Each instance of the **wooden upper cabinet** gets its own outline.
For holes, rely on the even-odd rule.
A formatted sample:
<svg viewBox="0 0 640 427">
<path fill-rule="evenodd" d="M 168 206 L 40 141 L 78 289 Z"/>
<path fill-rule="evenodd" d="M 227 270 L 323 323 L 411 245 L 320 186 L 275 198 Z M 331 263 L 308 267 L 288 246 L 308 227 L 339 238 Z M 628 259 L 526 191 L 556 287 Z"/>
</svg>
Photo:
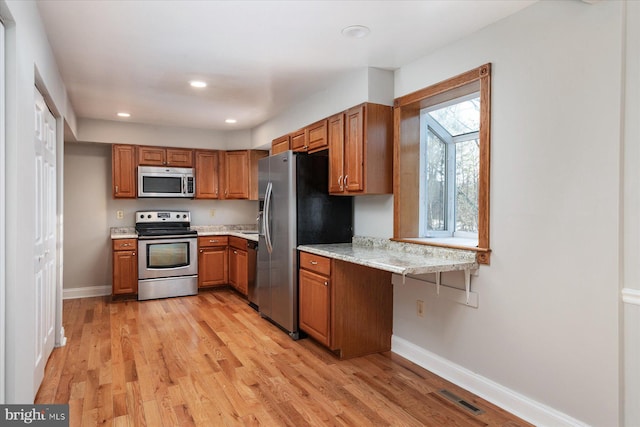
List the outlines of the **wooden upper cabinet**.
<svg viewBox="0 0 640 427">
<path fill-rule="evenodd" d="M 225 199 L 243 199 L 258 200 L 258 159 L 268 156 L 268 151 L 256 150 L 237 150 L 235 151 L 227 151 L 221 153 L 222 157 L 220 163 L 222 171 L 224 192 L 219 196 Z"/>
<path fill-rule="evenodd" d="M 327 132 L 328 120 L 324 119 L 309 126 L 305 128 L 306 136 L 307 147 L 307 151 L 312 152 L 322 150 L 328 147 L 328 136 Z"/>
<path fill-rule="evenodd" d="M 126 145 L 114 144 L 112 147 L 112 190 L 113 198 L 136 198 L 136 147 L 132 145 Z"/>
<path fill-rule="evenodd" d="M 289 135 L 285 135 L 281 137 L 273 140 L 272 143 L 271 154 L 277 154 L 286 151 L 288 151 L 290 146 L 290 137 Z"/>
<path fill-rule="evenodd" d="M 393 118 L 392 113 L 392 107 L 377 104 L 365 103 L 347 110 L 343 115 L 344 125 L 340 125 L 340 114 L 329 119 L 329 128 L 328 132 L 329 146 L 330 177 L 329 190 L 331 194 L 388 194 L 392 193 L 393 144 L 392 133 Z"/>
<path fill-rule="evenodd" d="M 194 151 L 190 149 L 184 149 L 168 148 L 166 152 L 167 166 L 178 167 L 193 167 L 193 155 Z"/>
<path fill-rule="evenodd" d="M 246 149 L 239 151 L 227 151 L 224 156 L 225 182 L 224 199 L 249 199 L 249 153 Z"/>
<path fill-rule="evenodd" d="M 143 166 L 160 166 L 183 167 L 193 167 L 193 150 L 189 149 L 171 148 L 156 147 L 138 146 L 138 165 Z"/>
<path fill-rule="evenodd" d="M 293 151 L 307 151 L 306 129 L 301 129 L 290 134 L 290 142 L 291 140 L 290 146 Z"/>
<path fill-rule="evenodd" d="M 290 149 L 297 152 L 312 152 L 319 151 L 328 147 L 327 132 L 327 119 L 324 119 L 288 135 L 290 142 Z M 276 140 L 277 141 L 286 137 L 283 137 Z"/>
<path fill-rule="evenodd" d="M 329 193 L 341 193 L 345 190 L 343 186 L 344 168 L 344 113 L 340 113 L 333 116 L 328 119 L 328 134 L 329 156 Z"/>
<path fill-rule="evenodd" d="M 196 150 L 194 154 L 195 156 L 195 199 L 219 199 L 219 155 L 218 151 L 212 150 Z"/>
</svg>

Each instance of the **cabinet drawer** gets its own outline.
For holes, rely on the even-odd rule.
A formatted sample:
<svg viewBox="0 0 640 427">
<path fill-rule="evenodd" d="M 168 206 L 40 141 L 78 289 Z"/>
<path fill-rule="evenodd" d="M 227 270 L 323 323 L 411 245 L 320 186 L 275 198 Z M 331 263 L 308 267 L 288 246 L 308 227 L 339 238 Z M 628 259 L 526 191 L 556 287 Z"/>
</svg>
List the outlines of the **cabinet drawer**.
<svg viewBox="0 0 640 427">
<path fill-rule="evenodd" d="M 246 250 L 247 246 L 247 242 L 246 239 L 234 236 L 229 236 L 229 246 L 240 249 L 245 250 Z"/>
<path fill-rule="evenodd" d="M 302 268 L 319 273 L 324 275 L 329 276 L 331 271 L 331 260 L 328 258 L 312 254 L 305 252 L 300 252 L 300 268 Z"/>
<path fill-rule="evenodd" d="M 137 240 L 135 239 L 113 239 L 112 242 L 113 250 L 116 251 L 129 250 L 133 250 L 137 249 Z"/>
<path fill-rule="evenodd" d="M 228 236 L 210 235 L 212 236 L 204 236 L 198 237 L 198 247 L 205 247 L 228 246 Z"/>
</svg>

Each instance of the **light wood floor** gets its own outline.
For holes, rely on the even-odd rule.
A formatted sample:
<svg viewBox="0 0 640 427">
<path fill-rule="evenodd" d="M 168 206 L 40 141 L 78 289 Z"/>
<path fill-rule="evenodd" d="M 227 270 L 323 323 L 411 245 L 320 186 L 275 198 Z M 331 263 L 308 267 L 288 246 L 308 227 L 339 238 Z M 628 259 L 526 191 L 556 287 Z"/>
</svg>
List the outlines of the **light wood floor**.
<svg viewBox="0 0 640 427">
<path fill-rule="evenodd" d="M 68 341 L 65 347 L 55 349 L 47 365 L 45 379 L 36 398 L 36 403 L 70 403 L 71 426 L 113 425 L 148 426 L 222 426 L 226 425 L 299 426 L 368 426 L 523 426 L 529 424 L 392 353 L 381 354 L 341 361 L 309 339 L 294 341 L 251 309 L 244 300 L 231 290 L 223 289 L 188 297 L 140 302 L 130 301 L 111 302 L 109 297 L 64 300 L 64 325 Z M 449 390 L 486 412 L 477 416 L 444 398 L 437 392 L 441 389 Z"/>
</svg>

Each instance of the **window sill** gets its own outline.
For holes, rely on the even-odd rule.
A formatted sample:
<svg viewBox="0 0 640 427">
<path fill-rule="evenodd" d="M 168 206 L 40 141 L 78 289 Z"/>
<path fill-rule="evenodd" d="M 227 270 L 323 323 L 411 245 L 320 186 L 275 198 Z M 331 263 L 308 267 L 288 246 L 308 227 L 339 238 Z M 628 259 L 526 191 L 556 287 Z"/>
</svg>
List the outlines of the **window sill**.
<svg viewBox="0 0 640 427">
<path fill-rule="evenodd" d="M 430 238 L 426 237 L 422 238 L 417 238 L 405 237 L 403 238 L 392 238 L 393 241 L 410 243 L 441 247 L 454 249 L 471 250 L 476 252 L 476 261 L 480 264 L 490 265 L 490 256 L 491 250 L 488 248 L 482 248 L 478 247 L 478 240 L 458 237 L 438 237 Z"/>
</svg>

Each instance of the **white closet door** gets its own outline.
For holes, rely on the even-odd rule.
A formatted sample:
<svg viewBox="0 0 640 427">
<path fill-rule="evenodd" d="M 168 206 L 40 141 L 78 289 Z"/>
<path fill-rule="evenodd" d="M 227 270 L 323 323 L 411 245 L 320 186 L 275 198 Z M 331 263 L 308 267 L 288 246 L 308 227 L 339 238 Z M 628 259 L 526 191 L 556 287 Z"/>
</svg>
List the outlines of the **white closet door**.
<svg viewBox="0 0 640 427">
<path fill-rule="evenodd" d="M 36 332 L 34 389 L 37 390 L 44 376 L 44 369 L 49 356 L 53 350 L 55 339 L 56 263 L 56 147 L 56 124 L 55 119 L 47 107 L 41 94 L 35 88 L 35 210 L 34 214 L 35 226 L 35 261 L 34 265 L 35 273 L 35 293 L 36 303 L 35 318 Z"/>
<path fill-rule="evenodd" d="M 0 164 L 3 168 L 0 172 L 0 271 L 6 271 L 5 264 L 5 208 L 6 204 L 5 185 L 5 137 L 4 133 L 5 125 L 5 84 L 4 71 L 5 67 L 4 62 L 5 57 L 4 48 L 4 26 L 0 20 L 0 129 L 4 130 L 0 134 Z M 5 404 L 5 333 L 4 328 L 0 328 L 0 404 Z M 5 296 L 6 289 L 4 273 L 0 275 L 0 323 L 6 325 Z"/>
</svg>

